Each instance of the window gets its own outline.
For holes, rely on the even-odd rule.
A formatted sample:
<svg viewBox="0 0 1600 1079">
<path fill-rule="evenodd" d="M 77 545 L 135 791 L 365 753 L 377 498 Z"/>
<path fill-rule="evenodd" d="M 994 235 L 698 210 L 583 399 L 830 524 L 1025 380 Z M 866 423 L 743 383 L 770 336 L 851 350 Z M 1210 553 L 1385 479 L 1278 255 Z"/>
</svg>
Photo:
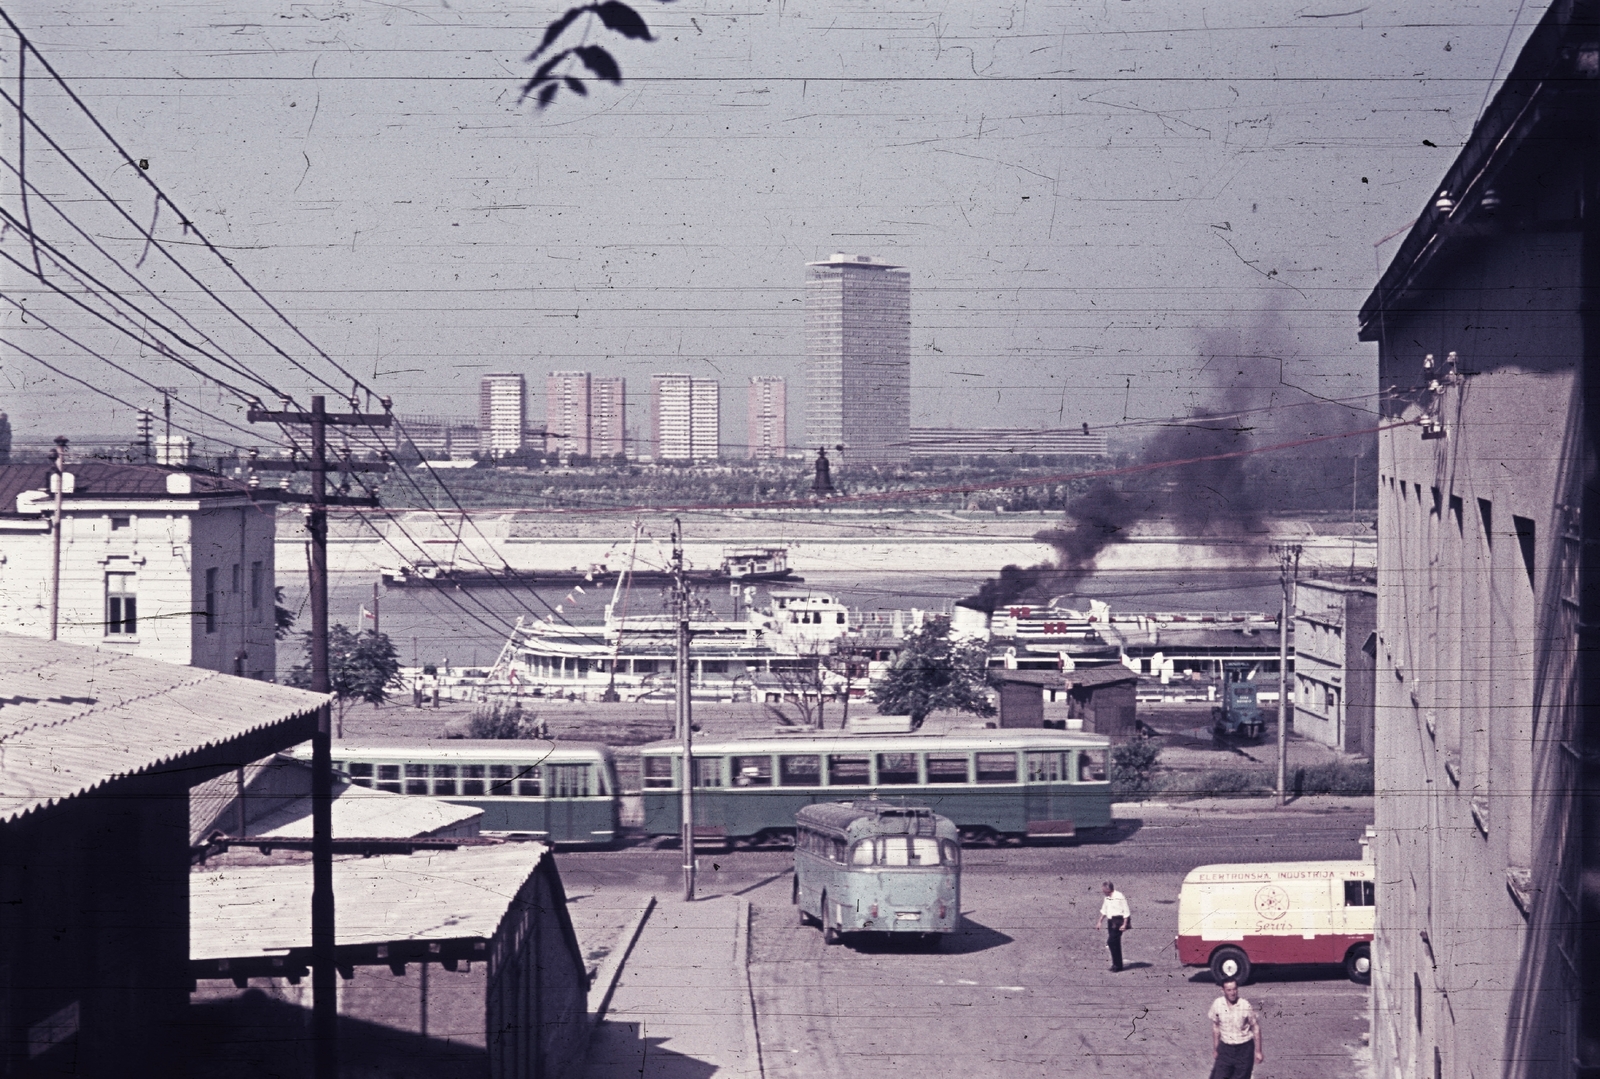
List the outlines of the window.
<svg viewBox="0 0 1600 1079">
<path fill-rule="evenodd" d="M 1077 781 L 1081 783 L 1088 782 L 1106 782 L 1106 750 L 1084 750 L 1078 752 L 1078 768 Z"/>
<path fill-rule="evenodd" d="M 424 764 L 406 764 L 404 768 L 406 777 L 404 794 L 413 795 L 425 795 L 429 794 L 428 773 L 428 766 Z"/>
<path fill-rule="evenodd" d="M 674 758 L 663 756 L 653 756 L 643 758 L 643 786 L 647 789 L 669 789 L 674 787 Z"/>
<path fill-rule="evenodd" d="M 878 866 L 894 868 L 904 868 L 959 864 L 959 849 L 955 843 L 930 837 L 897 835 L 859 841 L 850 851 L 850 864 L 858 866 Z"/>
<path fill-rule="evenodd" d="M 131 522 L 131 518 L 127 516 L 112 516 L 110 520 L 111 530 L 114 531 L 125 529 L 129 527 Z"/>
<path fill-rule="evenodd" d="M 910 785 L 919 783 L 917 755 L 912 753 L 877 754 L 878 784 L 883 785 Z"/>
<path fill-rule="evenodd" d="M 433 765 L 432 770 L 434 795 L 454 795 L 458 793 L 457 778 L 457 767 L 450 765 Z"/>
<path fill-rule="evenodd" d="M 130 635 L 137 633 L 137 601 L 135 593 L 135 575 L 130 572 L 106 574 L 106 634 L 111 635 Z"/>
<path fill-rule="evenodd" d="M 401 769 L 399 765 L 377 765 L 378 778 L 377 789 L 391 793 L 401 793 Z"/>
<path fill-rule="evenodd" d="M 348 772 L 354 785 L 371 788 L 373 784 L 374 765 L 367 763 L 353 763 L 348 764 Z"/>
<path fill-rule="evenodd" d="M 816 755 L 794 755 L 779 757 L 780 766 L 779 781 L 781 786 L 820 786 L 820 757 Z"/>
<path fill-rule="evenodd" d="M 928 784 L 964 784 L 969 782 L 969 758 L 965 755 L 937 754 L 929 753 L 926 758 L 927 780 Z"/>
<path fill-rule="evenodd" d="M 976 777 L 978 783 L 1016 783 L 1018 778 L 1017 756 L 1013 751 L 1004 753 L 979 753 L 975 755 L 976 765 Z"/>
<path fill-rule="evenodd" d="M 205 582 L 204 605 L 203 609 L 205 630 L 207 634 L 215 633 L 216 628 L 218 571 L 215 567 L 205 570 Z"/>
<path fill-rule="evenodd" d="M 562 764 L 546 766 L 550 774 L 550 798 L 585 798 L 591 795 L 590 765 L 585 764 Z"/>
<path fill-rule="evenodd" d="M 250 605 L 252 612 L 252 621 L 261 621 L 262 599 L 264 583 L 264 562 L 256 561 L 251 563 L 250 578 Z"/>
<path fill-rule="evenodd" d="M 493 796 L 511 796 L 514 792 L 513 781 L 515 770 L 512 765 L 489 765 L 489 772 L 490 780 L 489 793 Z"/>
<path fill-rule="evenodd" d="M 722 758 L 694 758 L 694 785 L 698 788 L 715 788 L 723 786 L 722 763 Z"/>
<path fill-rule="evenodd" d="M 242 584 L 241 575 L 241 568 L 239 564 L 233 564 L 231 568 L 230 579 L 230 593 L 236 596 L 240 593 Z"/>
<path fill-rule="evenodd" d="M 771 786 L 773 782 L 772 759 L 769 755 L 732 757 L 733 785 L 744 787 L 753 786 Z"/>
<path fill-rule="evenodd" d="M 868 785 L 870 781 L 869 768 L 869 760 L 868 756 L 831 754 L 828 758 L 828 780 L 830 785 Z"/>
<path fill-rule="evenodd" d="M 461 767 L 460 773 L 462 777 L 460 794 L 465 795 L 483 795 L 485 791 L 485 765 L 467 765 Z"/>
<path fill-rule="evenodd" d="M 1034 752 L 1027 753 L 1028 775 L 1029 782 L 1063 782 L 1068 780 L 1070 775 L 1066 762 L 1067 753 L 1063 751 Z"/>
<path fill-rule="evenodd" d="M 701 662 L 701 669 L 703 674 L 726 674 L 728 670 L 728 662 L 724 660 L 705 660 Z"/>
<path fill-rule="evenodd" d="M 529 765 L 516 768 L 516 794 L 520 797 L 542 797 L 542 788 L 540 770 L 537 765 Z"/>
<path fill-rule="evenodd" d="M 1375 882 L 1352 880 L 1344 882 L 1344 890 L 1345 906 L 1349 907 L 1370 906 L 1375 906 Z"/>
</svg>

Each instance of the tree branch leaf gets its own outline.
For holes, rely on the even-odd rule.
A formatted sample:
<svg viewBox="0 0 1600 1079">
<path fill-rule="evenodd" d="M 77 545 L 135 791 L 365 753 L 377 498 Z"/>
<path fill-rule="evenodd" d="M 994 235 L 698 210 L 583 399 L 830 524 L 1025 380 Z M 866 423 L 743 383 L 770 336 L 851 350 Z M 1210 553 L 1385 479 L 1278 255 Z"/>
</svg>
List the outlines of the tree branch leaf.
<svg viewBox="0 0 1600 1079">
<path fill-rule="evenodd" d="M 588 45 L 575 47 L 572 51 L 597 78 L 620 85 L 621 81 L 620 69 L 608 51 L 599 46 Z"/>
<path fill-rule="evenodd" d="M 607 0 L 591 8 L 606 27 L 630 39 L 649 41 L 654 40 L 641 16 L 632 8 L 619 0 Z"/>
</svg>

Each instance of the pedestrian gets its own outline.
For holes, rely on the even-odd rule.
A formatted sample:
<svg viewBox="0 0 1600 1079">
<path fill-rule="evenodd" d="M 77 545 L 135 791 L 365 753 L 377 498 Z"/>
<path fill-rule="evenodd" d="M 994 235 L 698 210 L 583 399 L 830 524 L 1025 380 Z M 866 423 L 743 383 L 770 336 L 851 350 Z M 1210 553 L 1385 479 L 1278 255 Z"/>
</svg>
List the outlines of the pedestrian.
<svg viewBox="0 0 1600 1079">
<path fill-rule="evenodd" d="M 1104 898 L 1096 925 L 1097 930 L 1103 925 L 1107 928 L 1107 947 L 1110 953 L 1112 972 L 1120 972 L 1123 968 L 1121 939 L 1123 932 L 1132 928 L 1131 912 L 1125 896 L 1114 888 L 1112 881 L 1105 881 L 1102 888 Z"/>
<path fill-rule="evenodd" d="M 1222 994 L 1212 1004 L 1208 1013 L 1211 1023 L 1214 1061 L 1209 1079 L 1250 1079 L 1254 1065 L 1264 1060 L 1264 1045 L 1257 1012 L 1247 1000 L 1241 998 L 1237 981 L 1229 980 L 1221 984 Z"/>
</svg>

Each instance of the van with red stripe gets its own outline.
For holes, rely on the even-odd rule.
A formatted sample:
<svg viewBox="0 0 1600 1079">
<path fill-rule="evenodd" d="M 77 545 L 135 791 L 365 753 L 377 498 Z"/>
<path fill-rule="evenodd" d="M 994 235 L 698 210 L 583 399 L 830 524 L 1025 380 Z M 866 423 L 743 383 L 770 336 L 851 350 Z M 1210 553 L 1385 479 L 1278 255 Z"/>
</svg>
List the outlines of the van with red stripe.
<svg viewBox="0 0 1600 1079">
<path fill-rule="evenodd" d="M 1185 966 L 1208 966 L 1215 981 L 1248 982 L 1254 967 L 1264 964 L 1342 964 L 1350 979 L 1363 985 L 1370 981 L 1375 908 L 1375 867 L 1371 860 L 1208 865 L 1195 868 L 1186 875 L 1179 896 L 1179 935 L 1176 942 L 1179 959 Z"/>
</svg>

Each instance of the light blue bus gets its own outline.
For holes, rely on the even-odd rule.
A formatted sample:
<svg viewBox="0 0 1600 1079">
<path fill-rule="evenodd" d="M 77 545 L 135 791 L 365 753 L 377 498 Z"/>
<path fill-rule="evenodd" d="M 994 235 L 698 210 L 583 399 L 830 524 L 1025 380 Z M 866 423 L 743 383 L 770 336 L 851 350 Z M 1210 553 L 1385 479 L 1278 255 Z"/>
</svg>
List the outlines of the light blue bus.
<svg viewBox="0 0 1600 1079">
<path fill-rule="evenodd" d="M 874 799 L 849 803 L 821 803 L 805 807 L 796 814 L 796 840 L 793 896 L 802 924 L 820 925 L 826 945 L 838 944 L 843 933 L 914 934 L 920 942 L 936 948 L 944 935 L 955 932 L 960 926 L 960 835 L 954 823 L 924 807 L 902 806 Z"/>
</svg>

